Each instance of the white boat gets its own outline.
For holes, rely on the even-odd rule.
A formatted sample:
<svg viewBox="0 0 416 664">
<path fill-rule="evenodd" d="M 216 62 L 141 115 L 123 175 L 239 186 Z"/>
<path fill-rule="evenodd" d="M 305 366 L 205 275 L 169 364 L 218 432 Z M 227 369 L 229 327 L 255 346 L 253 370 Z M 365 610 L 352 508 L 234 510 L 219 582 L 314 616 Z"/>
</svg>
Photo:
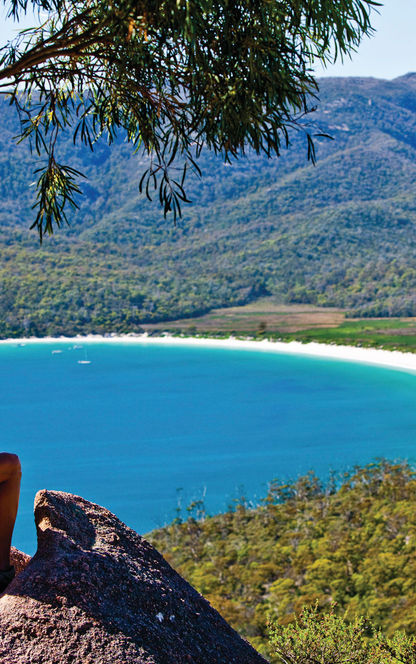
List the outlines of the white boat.
<svg viewBox="0 0 416 664">
<path fill-rule="evenodd" d="M 78 361 L 79 364 L 89 364 L 92 362 L 88 359 L 87 355 L 87 351 L 88 350 L 84 349 L 84 359 Z"/>
</svg>

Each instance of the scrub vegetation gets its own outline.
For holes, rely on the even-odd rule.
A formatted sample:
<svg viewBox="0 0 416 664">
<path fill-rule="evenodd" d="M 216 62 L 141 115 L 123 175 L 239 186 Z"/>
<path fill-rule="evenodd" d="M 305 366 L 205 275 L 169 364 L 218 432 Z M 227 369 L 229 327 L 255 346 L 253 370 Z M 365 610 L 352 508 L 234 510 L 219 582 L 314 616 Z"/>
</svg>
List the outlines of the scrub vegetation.
<svg viewBox="0 0 416 664">
<path fill-rule="evenodd" d="M 332 607 L 328 612 L 320 613 L 316 607 L 305 608 L 293 624 L 286 627 L 274 625 L 271 630 L 271 649 L 273 661 L 283 664 L 340 664 L 414 664 L 415 658 L 416 638 L 407 636 L 402 632 L 396 631 L 392 637 L 386 637 L 381 630 L 376 630 L 368 620 L 356 617 L 350 622 L 336 615 Z"/>
<path fill-rule="evenodd" d="M 150 534 L 150 540 L 179 572 L 206 597 L 234 627 L 264 654 L 270 655 L 269 623 L 276 625 L 272 642 L 277 649 L 282 629 L 291 624 L 293 629 L 305 606 L 316 606 L 317 621 L 329 611 L 349 625 L 355 625 L 358 616 L 372 623 L 365 631 L 366 638 L 380 628 L 388 639 L 398 631 L 411 635 L 416 633 L 416 473 L 407 463 L 393 463 L 384 460 L 322 482 L 312 473 L 288 483 L 277 480 L 271 482 L 268 493 L 260 505 L 253 507 L 242 498 L 226 513 L 208 517 L 201 502 L 191 504 L 186 515 L 179 515 L 175 522 Z M 305 662 L 302 658 L 281 659 L 274 654 L 272 662 Z M 347 657 L 340 660 L 324 659 L 323 662 L 350 661 Z M 414 659 L 398 658 L 397 662 L 415 662 Z M 387 658 L 381 662 L 396 662 Z"/>
</svg>

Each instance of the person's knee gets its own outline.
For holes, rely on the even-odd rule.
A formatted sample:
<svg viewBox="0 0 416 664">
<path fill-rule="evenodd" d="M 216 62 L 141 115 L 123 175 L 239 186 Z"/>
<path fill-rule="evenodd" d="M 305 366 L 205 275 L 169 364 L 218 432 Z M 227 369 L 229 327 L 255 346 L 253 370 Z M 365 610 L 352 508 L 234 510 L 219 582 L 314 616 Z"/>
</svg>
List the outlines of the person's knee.
<svg viewBox="0 0 416 664">
<path fill-rule="evenodd" d="M 10 453 L 9 455 L 8 453 L 9 459 L 8 461 L 11 474 L 14 475 L 21 476 L 22 472 L 20 459 L 19 459 L 18 455 Z"/>
<path fill-rule="evenodd" d="M 14 476 L 18 476 L 20 477 L 22 473 L 20 460 L 17 454 L 9 453 L 3 452 L 5 453 L 0 453 L 0 467 L 2 471 L 11 477 Z"/>
</svg>

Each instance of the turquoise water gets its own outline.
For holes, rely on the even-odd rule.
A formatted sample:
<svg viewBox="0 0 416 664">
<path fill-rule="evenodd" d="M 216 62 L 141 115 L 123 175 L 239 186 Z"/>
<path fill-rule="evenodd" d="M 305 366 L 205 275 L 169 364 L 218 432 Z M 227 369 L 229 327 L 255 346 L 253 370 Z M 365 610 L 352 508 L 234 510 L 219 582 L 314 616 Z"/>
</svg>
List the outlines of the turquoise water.
<svg viewBox="0 0 416 664">
<path fill-rule="evenodd" d="M 276 477 L 291 479 L 311 469 L 325 477 L 330 469 L 344 470 L 358 463 L 362 464 L 379 457 L 416 459 L 416 375 L 353 363 L 242 350 L 93 343 L 75 349 L 70 342 L 0 346 L 0 405 L 2 449 L 19 453 L 23 466 L 22 496 L 13 544 L 32 554 L 36 547 L 32 505 L 36 490 L 43 488 L 70 491 L 105 506 L 142 534 L 173 519 L 179 497 L 185 507 L 192 499 L 204 498 L 209 513 L 222 510 L 243 493 L 253 501 L 265 495 L 268 481 Z M 85 358 L 85 347 L 91 364 L 79 364 L 77 360 Z"/>
</svg>

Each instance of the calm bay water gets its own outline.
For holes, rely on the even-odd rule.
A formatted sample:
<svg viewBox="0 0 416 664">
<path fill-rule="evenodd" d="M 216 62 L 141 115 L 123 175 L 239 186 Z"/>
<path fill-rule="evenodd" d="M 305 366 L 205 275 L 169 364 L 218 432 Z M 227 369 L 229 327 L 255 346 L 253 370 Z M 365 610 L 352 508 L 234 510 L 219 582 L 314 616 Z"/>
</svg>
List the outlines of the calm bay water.
<svg viewBox="0 0 416 664">
<path fill-rule="evenodd" d="M 223 510 L 242 493 L 254 501 L 265 495 L 268 481 L 276 477 L 288 479 L 312 469 L 324 478 L 331 469 L 344 470 L 357 463 L 364 464 L 379 457 L 416 459 L 416 374 L 351 363 L 243 350 L 94 343 L 76 349 L 70 342 L 0 346 L 0 406 L 2 449 L 19 453 L 23 467 L 22 496 L 13 544 L 31 554 L 37 546 L 33 518 L 33 497 L 40 488 L 70 491 L 107 507 L 141 534 L 174 519 L 178 498 L 185 507 L 192 500 L 204 497 L 209 514 Z M 89 364 L 79 364 L 87 349 Z"/>
</svg>

